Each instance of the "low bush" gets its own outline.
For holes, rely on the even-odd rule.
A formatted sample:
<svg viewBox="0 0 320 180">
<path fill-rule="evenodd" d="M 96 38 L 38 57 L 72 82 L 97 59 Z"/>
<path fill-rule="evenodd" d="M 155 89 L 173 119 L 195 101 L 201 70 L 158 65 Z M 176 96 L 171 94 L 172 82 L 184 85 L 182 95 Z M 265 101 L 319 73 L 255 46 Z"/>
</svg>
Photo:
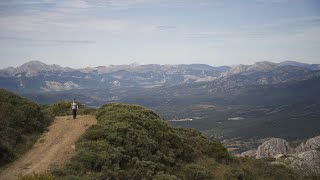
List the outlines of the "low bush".
<svg viewBox="0 0 320 180">
<path fill-rule="evenodd" d="M 0 89 L 0 150 L 0 167 L 15 159 L 16 157 L 27 149 L 31 147 L 36 140 L 38 135 L 42 133 L 51 122 L 52 118 L 48 116 L 43 113 L 38 105 L 26 99 L 16 95 L 15 94 L 2 89 Z"/>
<path fill-rule="evenodd" d="M 22 175 L 18 176 L 18 180 L 53 180 L 55 179 L 54 176 L 48 173 L 32 173 L 34 174 L 26 175 Z"/>
<path fill-rule="evenodd" d="M 76 147 L 76 153 L 71 162 L 63 171 L 74 176 L 87 176 L 86 172 L 92 172 L 95 178 L 102 178 L 147 179 L 165 177 L 170 179 L 191 177 L 194 179 L 210 179 L 211 175 L 207 169 L 197 163 L 199 158 L 216 158 L 217 161 L 229 161 L 231 157 L 221 143 L 209 141 L 197 131 L 192 129 L 174 128 L 167 123 L 152 111 L 136 105 L 130 105 L 114 103 L 105 105 L 98 110 L 96 115 L 98 124 L 90 127 L 87 131 L 81 138 Z"/>
</svg>

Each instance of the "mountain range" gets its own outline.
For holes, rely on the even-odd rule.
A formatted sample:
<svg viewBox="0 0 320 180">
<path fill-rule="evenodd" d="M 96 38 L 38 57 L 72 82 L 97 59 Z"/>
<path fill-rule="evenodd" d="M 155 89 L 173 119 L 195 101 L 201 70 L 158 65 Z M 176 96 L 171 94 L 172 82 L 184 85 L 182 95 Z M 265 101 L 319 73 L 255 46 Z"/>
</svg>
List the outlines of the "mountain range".
<svg viewBox="0 0 320 180">
<path fill-rule="evenodd" d="M 289 61 L 279 63 L 265 62 L 258 62 L 252 65 L 239 65 L 232 68 L 228 66 L 213 67 L 205 64 L 173 65 L 158 65 L 156 64 L 142 65 L 133 64 L 129 65 L 117 65 L 90 67 L 78 69 L 74 69 L 57 65 L 48 65 L 39 61 L 31 61 L 15 68 L 11 67 L 0 70 L 0 87 L 6 88 L 12 91 L 19 92 L 32 92 L 61 91 L 75 89 L 119 88 L 150 88 L 162 86 L 170 86 L 202 82 L 213 82 L 214 86 L 244 86 L 260 84 L 272 84 L 304 80 L 319 76 L 320 65 L 314 64 L 308 64 Z"/>
<path fill-rule="evenodd" d="M 34 92 L 49 91 L 60 91 L 74 89 L 82 89 L 105 88 L 121 87 L 125 88 L 130 87 L 139 87 L 148 88 L 157 86 L 170 85 L 194 82 L 209 81 L 214 79 L 231 68 L 227 66 L 217 67 L 212 67 L 208 65 L 201 64 L 179 65 L 159 65 L 155 64 L 143 65 L 138 65 L 134 64 L 128 65 L 116 65 L 92 67 L 77 69 L 68 68 L 57 65 L 48 65 L 38 61 L 31 61 L 15 68 L 10 67 L 0 70 L 0 86 L 8 89 L 14 91 L 26 92 L 30 91 Z"/>
<path fill-rule="evenodd" d="M 178 126 L 195 128 L 201 131 L 206 135 L 213 138 L 223 139 L 242 138 L 247 140 L 252 138 L 257 139 L 268 137 L 278 137 L 293 140 L 313 137 L 320 134 L 320 65 L 287 61 L 276 63 L 264 61 L 255 63 L 251 65 L 226 66 L 214 67 L 205 64 L 173 65 L 159 65 L 155 64 L 143 65 L 132 64 L 128 65 L 116 65 L 92 67 L 75 69 L 53 65 L 48 65 L 38 61 L 32 61 L 15 68 L 8 68 L 0 70 L 0 87 L 17 93 L 39 103 L 53 103 L 59 100 L 69 100 L 75 98 L 85 105 L 97 107 L 109 102 L 120 102 L 138 104 L 153 109 L 172 124 Z"/>
</svg>

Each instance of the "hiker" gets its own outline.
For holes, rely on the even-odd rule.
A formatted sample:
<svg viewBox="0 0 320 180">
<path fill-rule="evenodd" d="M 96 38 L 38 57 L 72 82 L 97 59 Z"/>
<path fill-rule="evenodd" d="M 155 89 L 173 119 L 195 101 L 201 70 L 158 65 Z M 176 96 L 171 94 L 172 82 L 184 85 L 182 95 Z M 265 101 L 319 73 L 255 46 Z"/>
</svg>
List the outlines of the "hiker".
<svg viewBox="0 0 320 180">
<path fill-rule="evenodd" d="M 75 99 L 74 98 L 72 104 L 71 102 L 71 106 L 73 117 L 73 119 L 76 119 L 77 113 L 76 115 L 78 108 L 78 106 L 76 102 L 75 103 Z"/>
</svg>

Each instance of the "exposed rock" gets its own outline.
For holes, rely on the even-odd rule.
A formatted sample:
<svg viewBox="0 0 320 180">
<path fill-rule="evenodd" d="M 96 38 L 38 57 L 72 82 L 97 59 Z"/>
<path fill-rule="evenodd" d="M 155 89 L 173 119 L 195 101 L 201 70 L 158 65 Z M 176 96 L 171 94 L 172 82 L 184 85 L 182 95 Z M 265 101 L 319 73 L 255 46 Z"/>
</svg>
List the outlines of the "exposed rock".
<svg viewBox="0 0 320 180">
<path fill-rule="evenodd" d="M 300 153 L 305 151 L 316 150 L 319 148 L 320 148 L 320 136 L 319 136 L 312 138 L 305 142 L 306 143 L 300 143 L 302 144 L 295 149 L 296 153 Z"/>
<path fill-rule="evenodd" d="M 64 89 L 67 90 L 75 89 L 79 88 L 79 85 L 76 84 L 71 81 L 67 81 L 69 82 L 66 82 L 62 85 L 64 85 Z"/>
<path fill-rule="evenodd" d="M 64 84 L 58 83 L 60 82 L 50 81 L 45 81 L 46 83 L 46 87 L 42 87 L 41 86 L 42 90 L 47 91 L 55 91 L 68 90 L 75 89 L 79 88 L 79 85 L 76 84 L 71 81 L 65 82 Z"/>
<path fill-rule="evenodd" d="M 273 139 L 268 140 L 258 147 L 257 152 L 256 158 L 277 157 L 280 153 L 281 155 L 285 155 L 288 153 L 289 149 L 288 144 L 284 139 L 276 138 L 271 138 Z"/>
<path fill-rule="evenodd" d="M 278 154 L 273 157 L 277 159 L 284 157 L 286 155 L 284 154 Z"/>
<path fill-rule="evenodd" d="M 247 150 L 249 151 L 242 152 L 240 156 L 245 157 L 256 157 L 256 152 L 258 151 L 254 150 Z"/>
<path fill-rule="evenodd" d="M 271 162 L 271 164 L 282 164 L 290 167 L 295 169 L 299 169 L 304 171 L 308 173 L 320 173 L 320 152 L 318 148 L 320 147 L 320 136 L 312 138 L 305 142 L 295 149 L 295 152 L 289 149 L 288 144 L 285 140 L 277 138 L 273 138 L 269 140 L 264 142 L 261 146 L 258 147 L 257 152 L 256 158 L 260 158 L 271 157 L 276 158 L 276 161 Z M 243 152 L 244 157 L 246 153 L 250 152 Z"/>
<path fill-rule="evenodd" d="M 285 158 L 285 162 L 291 167 L 296 169 L 300 169 L 305 171 L 317 173 L 320 173 L 320 152 L 316 150 L 311 150 L 309 151 L 303 152 L 287 158 Z"/>
</svg>

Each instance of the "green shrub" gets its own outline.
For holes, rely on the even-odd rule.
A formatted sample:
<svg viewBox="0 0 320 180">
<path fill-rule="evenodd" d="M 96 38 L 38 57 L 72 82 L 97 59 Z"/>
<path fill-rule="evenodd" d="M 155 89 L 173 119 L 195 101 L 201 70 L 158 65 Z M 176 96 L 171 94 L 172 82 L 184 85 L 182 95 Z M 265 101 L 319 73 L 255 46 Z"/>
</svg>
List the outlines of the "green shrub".
<svg viewBox="0 0 320 180">
<path fill-rule="evenodd" d="M 23 175 L 25 176 L 20 175 L 18 176 L 18 180 L 54 180 L 54 176 L 50 175 L 52 174 L 46 173 L 35 173 L 28 175 Z"/>
<path fill-rule="evenodd" d="M 214 140 L 215 141 L 211 141 L 209 145 L 208 152 L 209 156 L 215 158 L 216 161 L 221 163 L 222 162 L 227 163 L 233 160 L 232 156 L 228 153 L 227 149 L 223 146 L 221 142 Z"/>
<path fill-rule="evenodd" d="M 212 143 L 203 136 L 197 131 L 192 129 L 174 128 L 167 123 L 152 111 L 136 105 L 132 105 L 113 103 L 105 105 L 98 110 L 96 115 L 98 124 L 90 127 L 86 132 L 79 140 L 76 146 L 76 153 L 71 162 L 66 168 L 67 174 L 86 176 L 86 172 L 92 172 L 96 178 L 102 178 L 147 179 L 165 177 L 169 179 L 182 178 L 187 174 L 196 179 L 209 179 L 211 175 L 208 170 L 200 165 L 196 165 L 199 158 L 204 158 L 217 157 L 217 161 L 228 161 L 229 158 L 227 150 L 223 147 L 221 143 L 213 142 Z"/>
<path fill-rule="evenodd" d="M 199 180 L 212 179 L 212 177 L 209 170 L 206 169 L 206 168 L 196 164 L 188 164 L 187 166 L 186 164 L 185 171 L 186 179 Z"/>
<path fill-rule="evenodd" d="M 51 122 L 52 118 L 48 116 L 43 113 L 38 105 L 12 93 L 2 89 L 0 89 L 0 150 L 0 167 L 15 159 L 16 157 L 27 149 L 31 147 L 36 140 L 37 136 L 42 133 Z"/>
<path fill-rule="evenodd" d="M 178 180 L 178 178 L 176 176 L 164 173 L 165 172 L 161 171 L 157 173 L 153 178 L 155 180 Z"/>
<path fill-rule="evenodd" d="M 187 179 L 241 179 L 245 180 L 256 179 L 302 179 L 304 176 L 295 171 L 284 166 L 270 165 L 269 159 L 256 160 L 248 158 L 236 158 L 231 156 L 219 141 L 210 141 L 200 134 L 197 130 L 172 127 L 152 111 L 136 105 L 132 105 L 113 103 L 105 105 L 98 109 L 96 115 L 98 123 L 90 127 L 77 142 L 76 147 L 76 152 L 68 165 L 64 168 L 55 172 L 56 178 L 66 179 L 70 178 L 75 179 L 79 178 L 88 179 Z"/>
<path fill-rule="evenodd" d="M 237 168 L 233 169 L 232 169 L 226 173 L 226 179 L 230 179 L 245 180 L 253 180 L 256 179 L 251 176 L 253 175 L 251 175 L 247 172 L 244 171 L 244 170 Z"/>
</svg>

